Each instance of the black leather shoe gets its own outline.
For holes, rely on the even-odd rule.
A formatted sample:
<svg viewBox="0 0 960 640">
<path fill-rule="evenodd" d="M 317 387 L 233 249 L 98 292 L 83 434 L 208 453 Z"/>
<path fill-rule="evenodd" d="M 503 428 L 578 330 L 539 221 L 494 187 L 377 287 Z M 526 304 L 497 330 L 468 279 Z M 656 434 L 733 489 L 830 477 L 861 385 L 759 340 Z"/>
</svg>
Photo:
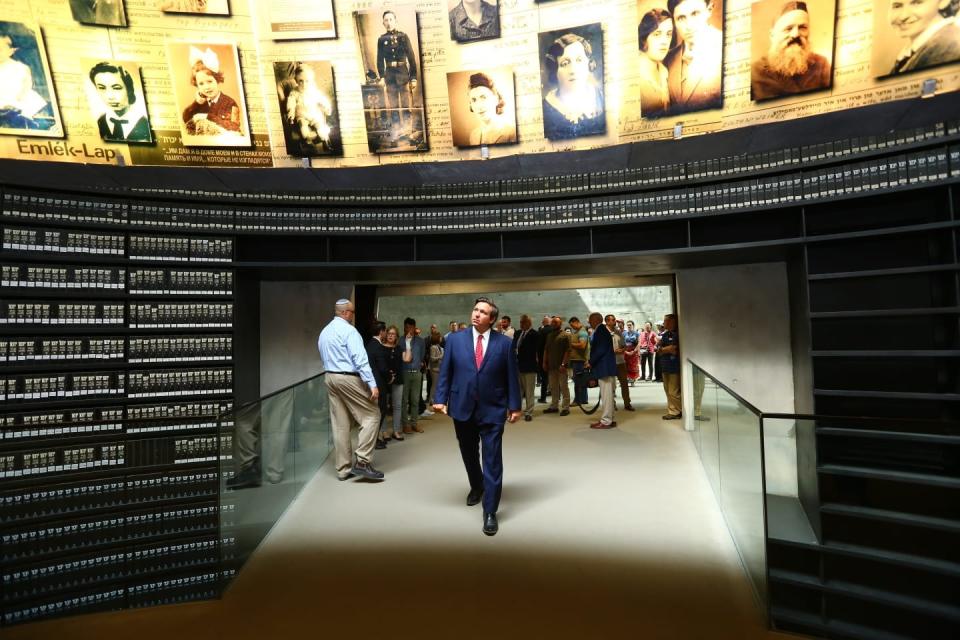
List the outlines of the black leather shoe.
<svg viewBox="0 0 960 640">
<path fill-rule="evenodd" d="M 488 513 L 484 515 L 484 522 L 482 531 L 485 535 L 492 536 L 498 532 L 498 523 L 496 514 L 492 513 Z"/>
<path fill-rule="evenodd" d="M 482 488 L 478 490 L 471 489 L 471 490 L 468 494 L 466 501 L 467 506 L 473 506 L 479 503 L 481 500 L 484 492 Z"/>
<path fill-rule="evenodd" d="M 682 414 L 667 414 L 662 416 L 663 421 L 664 420 L 677 420 L 682 418 Z"/>
<path fill-rule="evenodd" d="M 524 418 L 524 420 L 528 422 L 531 421 L 532 421 L 532 416 L 529 415 L 525 415 Z"/>
<path fill-rule="evenodd" d="M 386 442 L 382 439 L 378 439 L 376 442 L 375 447 L 376 450 L 382 450 L 387 448 Z"/>
<path fill-rule="evenodd" d="M 562 409 L 559 414 L 561 417 L 566 416 L 570 414 L 570 411 L 567 409 Z"/>
<path fill-rule="evenodd" d="M 546 408 L 543 413 L 545 414 L 554 413 L 558 413 L 560 409 L 556 408 Z"/>
<path fill-rule="evenodd" d="M 375 480 L 379 481 L 384 479 L 384 474 L 373 467 L 372 464 L 358 461 L 350 471 L 354 474 L 371 480 Z"/>
</svg>

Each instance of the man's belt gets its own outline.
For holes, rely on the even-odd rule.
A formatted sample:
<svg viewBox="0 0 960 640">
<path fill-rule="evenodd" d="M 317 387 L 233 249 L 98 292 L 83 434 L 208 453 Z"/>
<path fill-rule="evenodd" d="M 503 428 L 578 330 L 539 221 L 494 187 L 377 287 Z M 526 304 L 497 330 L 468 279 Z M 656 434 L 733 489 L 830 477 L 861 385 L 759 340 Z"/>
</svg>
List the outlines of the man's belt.
<svg viewBox="0 0 960 640">
<path fill-rule="evenodd" d="M 360 377 L 360 374 L 356 372 L 340 371 L 328 371 L 325 373 L 336 374 L 345 375 L 357 377 Z"/>
<path fill-rule="evenodd" d="M 392 62 L 388 61 L 387 63 L 386 61 L 386 66 L 392 68 L 402 67 L 406 67 L 407 65 L 407 61 L 400 61 Z"/>
</svg>

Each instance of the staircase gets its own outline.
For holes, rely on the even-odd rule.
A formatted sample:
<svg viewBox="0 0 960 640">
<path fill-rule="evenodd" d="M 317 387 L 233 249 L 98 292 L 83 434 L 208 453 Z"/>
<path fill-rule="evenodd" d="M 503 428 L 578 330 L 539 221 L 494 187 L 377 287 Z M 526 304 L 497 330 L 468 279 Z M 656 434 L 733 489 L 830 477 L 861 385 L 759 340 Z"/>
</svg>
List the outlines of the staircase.
<svg viewBox="0 0 960 640">
<path fill-rule="evenodd" d="M 958 187 L 954 184 L 863 200 L 816 205 L 805 209 L 805 256 L 815 413 L 823 417 L 809 423 L 816 436 L 816 483 L 819 493 L 819 543 L 770 538 L 768 546 L 769 584 L 772 623 L 779 629 L 832 638 L 894 639 L 960 638 L 960 357 L 960 296 L 958 292 Z"/>
</svg>

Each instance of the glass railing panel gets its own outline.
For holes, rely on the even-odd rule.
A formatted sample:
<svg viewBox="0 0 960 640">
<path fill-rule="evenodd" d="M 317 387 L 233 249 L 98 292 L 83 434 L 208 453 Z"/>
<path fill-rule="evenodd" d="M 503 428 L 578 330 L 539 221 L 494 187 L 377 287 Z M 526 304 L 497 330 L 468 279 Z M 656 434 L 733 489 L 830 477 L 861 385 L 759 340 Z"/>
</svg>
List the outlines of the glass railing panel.
<svg viewBox="0 0 960 640">
<path fill-rule="evenodd" d="M 765 483 L 762 435 L 759 417 L 749 406 L 723 388 L 717 386 L 717 425 L 719 456 L 720 491 L 719 500 L 728 526 L 731 532 L 745 567 L 761 602 L 766 602 L 767 593 L 766 574 Z"/>
<path fill-rule="evenodd" d="M 693 415 L 688 417 L 687 423 L 699 452 L 704 469 L 739 554 L 746 573 L 764 610 L 767 602 L 767 578 L 764 457 L 762 428 L 759 410 L 733 392 L 703 369 L 690 361 L 692 371 Z"/>
<path fill-rule="evenodd" d="M 220 417 L 221 458 L 220 491 L 222 556 L 226 578 L 242 566 L 326 459 L 331 447 L 326 389 L 322 374 L 245 405 Z"/>
</svg>

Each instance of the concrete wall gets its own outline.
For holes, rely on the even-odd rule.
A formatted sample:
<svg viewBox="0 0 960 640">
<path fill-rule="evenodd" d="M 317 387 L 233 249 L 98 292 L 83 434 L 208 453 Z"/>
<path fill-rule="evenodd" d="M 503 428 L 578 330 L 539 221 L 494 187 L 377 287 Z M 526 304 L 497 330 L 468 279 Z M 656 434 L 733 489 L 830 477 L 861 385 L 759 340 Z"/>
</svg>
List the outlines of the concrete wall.
<svg viewBox="0 0 960 640">
<path fill-rule="evenodd" d="M 519 326 L 520 315 L 526 313 L 532 317 L 534 326 L 539 326 L 544 314 L 560 314 L 565 320 L 575 315 L 585 323 L 590 312 L 612 313 L 621 318 L 639 323 L 659 320 L 673 309 L 671 287 L 667 285 L 651 286 L 518 291 L 478 290 L 474 293 L 432 293 L 420 295 L 389 295 L 389 291 L 379 297 L 378 317 L 389 325 L 394 324 L 401 328 L 405 317 L 410 316 L 417 320 L 419 326 L 425 330 L 435 323 L 444 334 L 449 321 L 468 322 L 475 298 L 482 294 L 496 301 L 502 315 L 510 315 L 514 327 Z"/>
<path fill-rule="evenodd" d="M 260 394 L 264 395 L 309 377 L 323 370 L 317 347 L 318 334 L 334 316 L 334 304 L 338 298 L 352 298 L 353 285 L 345 283 L 307 282 L 262 282 L 260 290 Z"/>
<path fill-rule="evenodd" d="M 694 430 L 698 424 L 693 421 L 692 372 L 687 360 L 695 362 L 761 411 L 791 413 L 795 411 L 794 378 L 787 271 L 785 263 L 765 263 L 678 271 L 676 275 L 681 352 L 684 363 L 683 378 L 684 413 L 688 430 Z M 767 473 L 768 491 L 782 495 L 797 496 L 797 460 L 794 430 L 783 424 L 782 433 L 772 430 L 766 434 Z"/>
</svg>

